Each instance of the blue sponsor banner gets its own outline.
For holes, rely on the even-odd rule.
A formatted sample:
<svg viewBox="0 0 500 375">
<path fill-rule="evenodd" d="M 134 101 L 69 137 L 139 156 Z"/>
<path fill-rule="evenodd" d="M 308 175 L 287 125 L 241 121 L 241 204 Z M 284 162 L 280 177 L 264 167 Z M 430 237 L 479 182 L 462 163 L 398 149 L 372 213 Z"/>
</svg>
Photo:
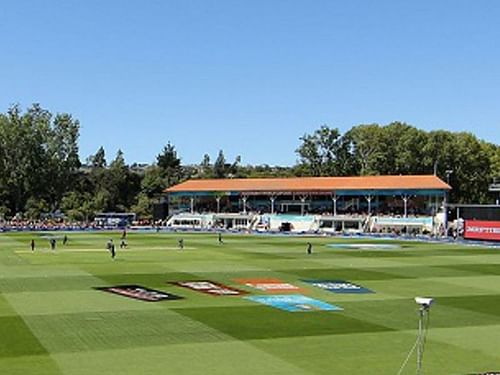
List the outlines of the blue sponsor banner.
<svg viewBox="0 0 500 375">
<path fill-rule="evenodd" d="M 350 282 L 342 280 L 301 280 L 312 285 L 316 287 L 336 293 L 347 294 L 353 294 L 374 293 L 372 290 Z"/>
<path fill-rule="evenodd" d="M 375 224 L 380 225 L 424 225 L 433 226 L 433 217 L 410 217 L 404 218 L 382 217 L 374 217 L 373 220 Z"/>
<path fill-rule="evenodd" d="M 328 311 L 339 311 L 344 309 L 337 306 L 333 305 L 298 294 L 294 294 L 278 295 L 254 296 L 244 297 L 246 299 L 287 311 L 292 312 Z"/>
</svg>

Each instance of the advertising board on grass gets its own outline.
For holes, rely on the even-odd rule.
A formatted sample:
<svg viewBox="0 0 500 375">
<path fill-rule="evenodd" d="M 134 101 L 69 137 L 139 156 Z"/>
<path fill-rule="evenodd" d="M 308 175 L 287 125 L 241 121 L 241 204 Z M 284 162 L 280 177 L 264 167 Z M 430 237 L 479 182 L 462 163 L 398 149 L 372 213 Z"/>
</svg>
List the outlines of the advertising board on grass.
<svg viewBox="0 0 500 375">
<path fill-rule="evenodd" d="M 118 285 L 120 286 L 104 287 L 97 287 L 94 289 L 100 290 L 143 301 L 150 302 L 158 302 L 164 300 L 178 300 L 184 298 L 173 294 L 151 289 L 137 285 Z"/>
<path fill-rule="evenodd" d="M 334 293 L 347 294 L 355 294 L 374 293 L 373 291 L 367 288 L 361 286 L 354 283 L 342 280 L 301 280 L 321 289 L 327 290 Z"/>
<path fill-rule="evenodd" d="M 266 305 L 279 309 L 291 312 L 300 312 L 323 311 L 339 311 L 344 309 L 337 306 L 329 304 L 325 302 L 311 298 L 299 294 L 287 295 L 272 295 L 250 296 L 244 298 L 246 299 Z"/>
<path fill-rule="evenodd" d="M 254 278 L 250 279 L 236 279 L 235 281 L 241 284 L 261 291 L 268 292 L 277 293 L 275 292 L 284 293 L 296 293 L 300 291 L 300 288 L 294 285 L 275 278 Z"/>
<path fill-rule="evenodd" d="M 172 284 L 207 294 L 217 296 L 237 296 L 247 294 L 247 292 L 215 282 L 208 280 L 196 280 L 194 281 L 186 281 L 170 282 Z"/>
</svg>

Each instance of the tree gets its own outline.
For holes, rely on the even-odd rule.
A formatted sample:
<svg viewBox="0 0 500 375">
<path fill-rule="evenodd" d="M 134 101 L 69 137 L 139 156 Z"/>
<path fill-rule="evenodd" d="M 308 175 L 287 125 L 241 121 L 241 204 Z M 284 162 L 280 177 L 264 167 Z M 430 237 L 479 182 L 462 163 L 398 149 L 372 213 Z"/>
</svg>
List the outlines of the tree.
<svg viewBox="0 0 500 375">
<path fill-rule="evenodd" d="M 450 132 L 442 130 L 432 131 L 427 134 L 427 141 L 422 150 L 423 156 L 420 162 L 425 165 L 429 173 L 433 173 L 440 176 L 444 176 L 446 171 L 450 169 L 454 163 L 454 156 L 457 153 L 455 139 L 454 135 Z"/>
<path fill-rule="evenodd" d="M 204 170 L 208 170 L 210 167 L 210 156 L 208 154 L 204 154 L 204 155 L 203 159 L 200 165 Z"/>
<path fill-rule="evenodd" d="M 110 164 L 107 173 L 108 177 L 107 178 L 108 184 L 107 189 L 110 194 L 110 202 L 112 210 L 125 211 L 129 205 L 129 176 L 130 172 L 128 167 L 125 162 L 123 151 L 118 150 L 115 159 Z"/>
<path fill-rule="evenodd" d="M 241 157 L 242 156 L 238 155 L 235 158 L 234 162 L 232 164 L 226 165 L 226 169 L 229 177 L 234 178 L 232 177 L 240 178 L 238 177 L 243 177 L 241 173 L 240 174 L 241 167 L 240 169 Z"/>
<path fill-rule="evenodd" d="M 137 198 L 137 202 L 131 207 L 131 211 L 133 212 L 139 217 L 143 219 L 152 219 L 153 215 L 152 214 L 152 207 L 153 203 L 152 199 L 142 192 L 138 194 Z"/>
<path fill-rule="evenodd" d="M 49 211 L 49 207 L 46 201 L 42 199 L 38 199 L 31 197 L 27 200 L 25 208 L 25 218 L 33 220 L 37 220 L 40 219 L 40 218 L 43 213 L 47 213 Z"/>
<path fill-rule="evenodd" d="M 44 109 L 38 104 L 34 104 L 23 113 L 19 106 L 12 106 L 5 115 L 0 115 L 0 175 L 0 188 L 2 201 L 6 203 L 13 215 L 23 210 L 30 199 L 30 208 L 33 202 L 45 202 L 50 212 L 56 210 L 64 193 L 71 189 L 72 176 L 76 173 L 79 166 L 78 147 L 79 123 L 67 114 L 59 114 L 54 117 L 50 112 Z"/>
<path fill-rule="evenodd" d="M 225 178 L 226 176 L 226 162 L 223 150 L 220 150 L 217 158 L 214 164 L 213 168 L 213 172 L 214 178 L 219 179 Z"/>
<path fill-rule="evenodd" d="M 93 219 L 94 213 L 99 210 L 94 206 L 93 195 L 89 192 L 80 192 L 72 191 L 63 196 L 61 204 L 61 208 L 65 214 L 70 220 L 75 221 L 83 221 L 88 222 L 92 217 Z"/>
<path fill-rule="evenodd" d="M 88 159 L 89 165 L 93 168 L 105 168 L 107 164 L 105 156 L 105 151 L 103 147 L 101 146 L 97 151 L 95 155 L 91 155 Z"/>
<path fill-rule="evenodd" d="M 387 154 L 386 148 L 388 147 L 387 141 L 381 128 L 378 124 L 371 124 L 367 125 L 361 125 L 353 127 L 346 133 L 347 139 L 350 139 L 353 158 L 353 163 L 356 167 L 356 169 L 360 175 L 366 175 L 379 174 L 381 170 L 387 161 L 385 157 Z"/>
<path fill-rule="evenodd" d="M 298 171 L 299 174 L 315 176 L 342 176 L 352 174 L 353 172 L 352 156 L 350 154 L 350 145 L 348 139 L 343 137 L 338 129 L 329 128 L 327 125 L 323 125 L 311 135 L 306 134 L 299 139 L 303 142 L 295 152 L 300 156 Z"/>
<path fill-rule="evenodd" d="M 112 203 L 107 200 L 110 195 L 108 190 L 110 183 L 108 176 L 106 165 L 107 165 L 104 148 L 101 146 L 94 155 L 89 156 L 87 160 L 89 164 L 90 168 L 88 179 L 91 189 L 93 193 L 91 206 L 96 208 L 99 211 L 107 211 L 111 204 Z"/>
<path fill-rule="evenodd" d="M 485 153 L 487 154 L 490 161 L 490 174 L 491 179 L 495 178 L 498 180 L 500 177 L 500 146 L 490 143 L 482 141 L 481 146 Z"/>
<path fill-rule="evenodd" d="M 181 160 L 178 156 L 174 146 L 169 142 L 164 148 L 162 153 L 157 156 L 157 164 L 161 171 L 162 175 L 166 180 L 166 188 L 178 182 L 181 174 Z"/>
<path fill-rule="evenodd" d="M 55 116 L 48 143 L 47 152 L 48 153 L 46 162 L 51 167 L 48 178 L 53 182 L 50 185 L 50 202 L 54 209 L 59 206 L 61 200 L 65 192 L 73 189 L 74 178 L 81 165 L 78 154 L 79 122 L 73 119 L 71 115 L 67 114 L 59 114 Z"/>
<path fill-rule="evenodd" d="M 383 163 L 378 166 L 378 172 L 382 174 L 421 174 L 430 173 L 430 169 L 420 161 L 424 158 L 423 149 L 427 141 L 427 136 L 425 132 L 405 123 L 399 122 L 394 122 L 386 126 L 381 127 L 382 137 L 388 146 L 383 149 L 384 156 L 382 157 Z"/>
<path fill-rule="evenodd" d="M 152 198 L 162 193 L 167 186 L 165 179 L 162 177 L 162 173 L 159 167 L 155 165 L 152 165 L 147 168 L 143 177 L 141 181 L 141 193 L 145 194 L 147 197 Z"/>
<path fill-rule="evenodd" d="M 456 152 L 453 156 L 450 166 L 453 173 L 450 177 L 450 182 L 453 188 L 452 192 L 452 197 L 456 202 L 463 203 L 468 203 L 473 202 L 484 203 L 488 201 L 488 189 L 491 173 L 491 162 L 487 153 L 477 138 L 471 133 L 464 132 L 455 134 L 455 140 L 454 140 Z"/>
<path fill-rule="evenodd" d="M 204 154 L 203 159 L 199 165 L 199 167 L 197 173 L 196 172 L 197 177 L 202 178 L 213 178 L 213 171 L 212 167 L 210 163 L 210 158 L 209 154 Z"/>
</svg>

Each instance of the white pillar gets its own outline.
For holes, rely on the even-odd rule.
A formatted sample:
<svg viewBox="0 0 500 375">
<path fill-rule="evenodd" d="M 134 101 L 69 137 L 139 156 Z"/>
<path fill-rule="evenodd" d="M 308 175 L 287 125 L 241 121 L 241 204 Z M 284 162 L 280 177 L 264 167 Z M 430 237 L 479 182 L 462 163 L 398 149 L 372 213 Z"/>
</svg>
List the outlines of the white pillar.
<svg viewBox="0 0 500 375">
<path fill-rule="evenodd" d="M 365 196 L 366 199 L 368 203 L 368 215 L 370 215 L 371 211 L 371 202 L 373 198 L 371 195 L 367 195 L 369 196 Z"/>
<path fill-rule="evenodd" d="M 217 207 L 217 213 L 221 212 L 220 211 L 220 203 L 221 197 L 218 196 L 214 199 L 216 199 Z"/>
<path fill-rule="evenodd" d="M 274 214 L 274 205 L 276 198 L 273 196 L 272 196 L 268 199 L 270 199 L 271 205 L 271 214 Z"/>
<path fill-rule="evenodd" d="M 443 198 L 444 223 L 445 237 L 447 237 L 448 233 L 448 216 L 447 201 L 447 197 L 446 193 L 444 193 Z"/>
<path fill-rule="evenodd" d="M 190 209 L 192 215 L 194 212 L 194 197 L 190 197 Z"/>
<path fill-rule="evenodd" d="M 407 205 L 409 198 L 409 196 L 405 195 L 402 196 L 402 197 L 404 204 L 404 218 L 407 218 Z"/>
<path fill-rule="evenodd" d="M 304 213 L 304 207 L 306 199 L 306 197 L 300 197 L 301 205 L 301 214 L 303 217 Z"/>
<path fill-rule="evenodd" d="M 243 207 L 243 213 L 245 214 L 247 213 L 246 208 L 247 197 L 245 196 L 242 197 Z"/>
<path fill-rule="evenodd" d="M 332 197 L 333 203 L 333 216 L 336 216 L 337 214 L 337 200 L 338 198 L 336 194 L 335 193 Z"/>
</svg>

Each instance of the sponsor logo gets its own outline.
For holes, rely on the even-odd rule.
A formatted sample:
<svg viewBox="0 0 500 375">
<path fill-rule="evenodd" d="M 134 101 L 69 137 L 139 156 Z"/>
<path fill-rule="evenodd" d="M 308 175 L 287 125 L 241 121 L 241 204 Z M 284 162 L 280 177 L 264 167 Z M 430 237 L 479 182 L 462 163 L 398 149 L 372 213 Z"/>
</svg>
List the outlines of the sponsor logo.
<svg viewBox="0 0 500 375">
<path fill-rule="evenodd" d="M 278 279 L 270 278 L 263 279 L 237 279 L 236 281 L 239 283 L 252 288 L 267 292 L 278 292 L 282 293 L 287 292 L 295 293 L 301 290 L 300 288 L 292 284 L 282 281 Z"/>
<path fill-rule="evenodd" d="M 312 285 L 316 287 L 336 293 L 352 294 L 374 293 L 372 290 L 350 282 L 341 280 L 301 280 Z"/>
<path fill-rule="evenodd" d="M 234 288 L 215 282 L 207 280 L 201 280 L 199 281 L 190 281 L 172 282 L 172 284 L 187 288 L 193 290 L 212 295 L 219 296 L 236 296 L 240 295 L 247 294 L 247 292 Z"/>
<path fill-rule="evenodd" d="M 464 228 L 464 237 L 467 239 L 493 240 L 500 241 L 500 221 L 488 221 L 470 220 L 466 220 Z"/>
<path fill-rule="evenodd" d="M 104 291 L 148 302 L 156 302 L 164 300 L 176 300 L 183 299 L 183 297 L 168 293 L 151 289 L 137 285 L 118 285 L 120 286 L 104 287 L 96 287 L 95 289 Z"/>
<path fill-rule="evenodd" d="M 294 294 L 290 295 L 276 295 L 254 296 L 244 297 L 246 299 L 266 305 L 279 309 L 291 312 L 300 312 L 323 311 L 339 311 L 344 309 L 337 306 L 333 305 L 311 298 L 298 294 Z"/>
<path fill-rule="evenodd" d="M 500 371 L 487 371 L 489 372 L 479 373 L 473 373 L 467 375 L 500 375 Z"/>
<path fill-rule="evenodd" d="M 332 248 L 347 249 L 368 250 L 389 250 L 398 249 L 402 248 L 398 245 L 388 244 L 328 244 L 325 246 Z"/>
</svg>

